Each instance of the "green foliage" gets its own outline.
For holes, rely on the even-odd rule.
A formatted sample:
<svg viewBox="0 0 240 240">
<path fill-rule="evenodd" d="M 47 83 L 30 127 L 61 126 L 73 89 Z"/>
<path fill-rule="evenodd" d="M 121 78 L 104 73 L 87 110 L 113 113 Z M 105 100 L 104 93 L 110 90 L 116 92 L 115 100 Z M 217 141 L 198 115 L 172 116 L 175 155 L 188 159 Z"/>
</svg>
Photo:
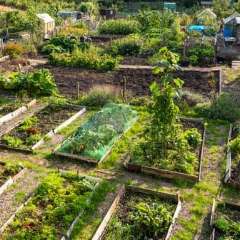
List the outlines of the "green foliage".
<svg viewBox="0 0 240 240">
<path fill-rule="evenodd" d="M 120 90 L 117 88 L 110 85 L 95 85 L 94 87 L 90 89 L 88 93 L 82 97 L 81 96 L 80 103 L 81 105 L 85 106 L 99 108 L 97 107 L 102 107 L 107 104 L 116 102 L 115 103 L 120 101 Z"/>
<path fill-rule="evenodd" d="M 50 63 L 57 66 L 61 66 L 74 67 L 82 68 L 99 70 L 104 71 L 108 71 L 112 70 L 116 68 L 119 61 L 119 59 L 118 58 L 114 58 L 111 56 L 107 54 L 102 53 L 100 49 L 92 46 L 87 50 L 83 50 L 77 49 L 75 50 L 71 53 L 61 53 L 63 54 L 56 53 L 52 53 L 50 56 Z"/>
<path fill-rule="evenodd" d="M 239 134 L 236 138 L 231 141 L 230 141 L 229 145 L 230 143 L 230 149 L 236 154 L 240 154 L 240 136 Z"/>
<path fill-rule="evenodd" d="M 57 93 L 57 87 L 55 83 L 55 81 L 52 75 L 49 71 L 50 70 L 43 69 L 30 73 L 18 73 L 14 75 L 10 76 L 7 80 L 4 76 L 0 77 L 0 88 L 13 91 L 18 94 L 25 93 L 30 96 L 32 97 L 47 96 L 56 95 Z"/>
<path fill-rule="evenodd" d="M 32 146 L 40 140 L 42 139 L 42 135 L 40 134 L 31 134 L 30 136 L 26 138 L 26 145 L 31 146 Z"/>
<path fill-rule="evenodd" d="M 191 147 L 195 149 L 198 147 L 201 142 L 201 135 L 198 130 L 199 129 L 194 128 L 193 129 L 189 129 L 184 132 L 184 137 L 188 142 Z"/>
<path fill-rule="evenodd" d="M 131 34 L 136 33 L 139 31 L 139 27 L 140 27 L 138 22 L 134 20 L 128 19 L 117 19 L 115 20 L 108 20 L 102 23 L 99 28 L 98 30 L 100 34 L 104 34 L 123 35 L 127 35 Z"/>
<path fill-rule="evenodd" d="M 202 66 L 212 64 L 214 61 L 215 52 L 214 48 L 215 47 L 210 44 L 196 44 L 195 46 L 189 49 L 187 54 L 190 64 L 194 66 Z"/>
<path fill-rule="evenodd" d="M 34 117 L 29 117 L 25 119 L 23 123 L 20 125 L 19 130 L 21 131 L 25 131 L 30 128 L 37 124 L 38 121 L 40 121 L 36 118 L 38 117 L 32 116 Z"/>
<path fill-rule="evenodd" d="M 163 235 L 168 229 L 171 223 L 172 219 L 172 215 L 166 207 L 157 203 L 150 203 L 140 202 L 135 206 L 129 217 L 131 222 L 133 223 L 134 232 L 139 235 L 139 238 L 142 239 L 156 237 Z"/>
<path fill-rule="evenodd" d="M 211 119 L 220 120 L 224 120 L 232 122 L 234 122 L 239 119 L 240 119 L 240 107 L 239 96 L 235 95 L 232 95 L 228 93 L 225 93 L 221 95 L 221 96 L 214 100 L 212 104 L 200 106 L 196 108 L 196 112 L 201 116 Z"/>
<path fill-rule="evenodd" d="M 89 48 L 89 45 L 86 43 L 80 43 L 78 39 L 74 37 L 64 36 L 58 36 L 54 37 L 42 46 L 42 50 L 41 50 L 43 54 L 47 54 L 48 55 L 54 52 L 58 53 L 69 52 L 71 53 L 72 52 L 76 49 L 80 48 L 81 49 L 85 49 Z"/>
<path fill-rule="evenodd" d="M 88 178 L 70 174 L 64 174 L 50 173 L 43 181 L 37 189 L 31 200 L 25 208 L 20 212 L 4 234 L 5 239 L 57 239 L 65 233 L 80 211 L 84 211 L 88 212 L 91 206 L 92 200 L 95 196 L 95 191 L 96 181 Z"/>
<path fill-rule="evenodd" d="M 11 147 L 16 148 L 20 147 L 23 143 L 21 139 L 17 137 L 15 137 L 8 135 L 4 135 L 2 139 L 3 142 L 7 145 Z"/>
<path fill-rule="evenodd" d="M 150 42 L 149 45 L 153 44 L 152 39 L 154 39 L 154 44 L 156 49 L 158 48 L 166 47 L 172 51 L 178 52 L 181 48 L 184 40 L 184 33 L 181 29 L 179 18 L 177 17 L 175 13 L 168 11 L 161 12 L 159 11 L 155 11 L 145 10 L 139 12 L 136 18 L 140 24 L 140 31 L 143 36 Z M 152 49 L 149 46 L 148 49 Z"/>
<path fill-rule="evenodd" d="M 112 146 L 121 134 L 123 134 L 129 126 L 131 126 L 136 119 L 136 112 L 126 105 L 108 104 L 100 111 L 93 116 L 84 124 L 76 131 L 76 133 L 64 142 L 59 150 L 59 151 L 88 157 L 99 161 L 104 155 Z"/>
<path fill-rule="evenodd" d="M 112 55 L 115 56 L 119 55 L 124 56 L 137 56 L 141 51 L 141 47 L 142 49 L 143 42 L 139 36 L 137 35 L 130 35 L 130 36 L 117 40 L 116 40 L 112 42 L 110 47 L 108 47 L 106 51 Z"/>
<path fill-rule="evenodd" d="M 217 229 L 221 231 L 222 235 L 221 239 L 226 240 L 236 240 L 240 238 L 240 223 L 238 222 L 236 222 L 230 219 L 225 216 L 222 216 L 216 220 L 214 224 Z"/>
<path fill-rule="evenodd" d="M 152 71 L 159 76 L 159 83 L 154 82 L 150 87 L 151 95 L 151 101 L 147 109 L 150 119 L 144 132 L 139 141 L 135 144 L 131 150 L 131 156 L 134 162 L 176 171 L 193 174 L 197 164 L 197 156 L 194 151 L 198 144 L 200 143 L 201 137 L 197 130 L 194 129 L 184 132 L 182 125 L 180 124 L 178 116 L 180 112 L 178 105 L 175 103 L 179 96 L 179 90 L 181 89 L 183 82 L 179 79 L 175 79 L 171 73 L 178 68 L 178 64 L 179 56 L 171 52 L 166 48 L 162 48 L 159 52 L 159 57 L 155 59 L 158 66 Z"/>
<path fill-rule="evenodd" d="M 163 203 L 158 199 L 153 197 L 151 198 L 148 197 L 144 198 L 139 196 L 129 195 L 126 200 L 122 206 L 112 220 L 107 230 L 106 239 L 109 240 L 114 239 L 118 240 L 123 239 L 129 240 L 136 239 L 134 240 L 151 239 L 161 239 L 167 232 L 170 225 L 172 221 L 173 209 L 173 205 L 169 203 Z"/>
</svg>

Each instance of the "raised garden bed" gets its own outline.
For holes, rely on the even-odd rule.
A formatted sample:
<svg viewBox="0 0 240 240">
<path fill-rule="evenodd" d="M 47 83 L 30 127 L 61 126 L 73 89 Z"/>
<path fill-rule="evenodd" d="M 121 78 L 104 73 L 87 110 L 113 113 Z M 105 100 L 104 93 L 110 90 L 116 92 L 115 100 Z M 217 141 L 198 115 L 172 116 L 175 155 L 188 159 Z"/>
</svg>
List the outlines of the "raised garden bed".
<svg viewBox="0 0 240 240">
<path fill-rule="evenodd" d="M 229 131 L 227 147 L 226 162 L 226 168 L 225 172 L 224 183 L 225 183 L 233 187 L 240 189 L 240 161 L 239 154 L 233 150 L 231 148 L 231 144 L 233 141 L 237 141 L 240 135 L 239 128 L 239 124 L 233 125 L 231 123 Z"/>
<path fill-rule="evenodd" d="M 8 122 L 20 115 L 26 112 L 29 108 L 33 107 L 36 103 L 36 100 L 34 99 L 28 103 L 23 105 L 20 103 L 12 103 L 1 106 L 0 107 L 0 126 L 3 124 Z"/>
<path fill-rule="evenodd" d="M 217 202 L 214 200 L 212 209 L 211 218 L 211 225 L 213 228 L 210 240 L 220 240 L 224 239 L 239 240 L 240 238 L 240 205 L 234 204 L 236 203 L 225 202 L 221 201 Z"/>
<path fill-rule="evenodd" d="M 63 144 L 55 149 L 54 154 L 55 156 L 62 157 L 83 162 L 90 163 L 96 165 L 103 161 L 110 152 L 113 146 L 118 140 L 132 125 L 137 119 L 137 113 L 128 106 L 119 104 L 109 104 L 94 115 L 84 124 L 76 131 L 77 132 L 63 142 Z"/>
<path fill-rule="evenodd" d="M 112 239 L 141 239 L 166 240 L 170 239 L 173 227 L 181 209 L 181 203 L 179 195 L 153 191 L 149 189 L 145 189 L 131 186 L 126 187 L 121 187 L 117 195 L 112 204 L 98 228 L 93 237 L 92 240 Z M 151 218 L 148 218 L 148 214 L 151 214 Z"/>
<path fill-rule="evenodd" d="M 40 239 L 70 239 L 73 229 L 78 221 L 89 209 L 93 199 L 97 193 L 96 191 L 101 183 L 99 179 L 77 175 L 64 172 L 66 173 L 50 173 L 43 181 L 20 211 L 19 210 L 12 222 L 9 222 L 9 225 L 5 227 L 5 230 L 2 234 L 1 239 Z"/>
<path fill-rule="evenodd" d="M 57 133 L 70 124 L 80 116 L 87 110 L 79 106 L 71 105 L 56 105 L 52 104 L 47 106 L 38 112 L 34 115 L 25 119 L 19 126 L 15 128 L 7 134 L 3 135 L 0 141 L 0 147 L 4 148 L 9 149 L 17 150 L 27 152 L 32 152 L 41 146 L 45 141 L 50 139 L 53 135 Z"/>
<path fill-rule="evenodd" d="M 156 167 L 153 167 L 132 162 L 130 157 L 128 154 L 123 164 L 128 171 L 137 173 L 141 173 L 152 176 L 157 177 L 169 179 L 178 179 L 189 180 L 195 182 L 201 181 L 202 163 L 204 150 L 204 146 L 206 129 L 204 124 L 202 120 L 201 119 L 181 118 L 182 123 L 185 129 L 186 128 L 196 128 L 200 131 L 201 135 L 201 144 L 197 147 L 198 153 L 198 165 L 196 170 L 195 168 L 196 174 L 194 175 L 165 169 L 161 169 Z"/>
<path fill-rule="evenodd" d="M 10 186 L 23 174 L 25 170 L 24 169 L 21 165 L 13 164 L 11 164 L 11 165 L 4 162 L 0 162 L 0 195 Z"/>
</svg>

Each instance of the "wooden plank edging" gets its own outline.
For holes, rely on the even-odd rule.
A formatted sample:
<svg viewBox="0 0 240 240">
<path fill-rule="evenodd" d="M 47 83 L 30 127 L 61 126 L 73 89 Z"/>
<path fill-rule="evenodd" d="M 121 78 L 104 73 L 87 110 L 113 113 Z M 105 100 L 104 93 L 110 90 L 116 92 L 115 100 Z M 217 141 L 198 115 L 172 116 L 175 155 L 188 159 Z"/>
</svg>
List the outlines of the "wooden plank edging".
<svg viewBox="0 0 240 240">
<path fill-rule="evenodd" d="M 8 122 L 9 121 L 10 121 L 22 114 L 25 113 L 25 112 L 36 104 L 36 99 L 33 100 L 26 105 L 19 108 L 12 112 L 11 112 L 4 116 L 0 118 L 0 126 Z"/>
<path fill-rule="evenodd" d="M 31 147 L 31 150 L 35 150 L 45 143 L 45 139 L 47 138 L 51 138 L 50 139 L 56 134 L 76 120 L 77 118 L 81 116 L 86 112 L 86 108 L 85 107 L 83 108 L 71 117 L 58 126 L 54 129 L 50 130 L 46 135 L 35 144 Z"/>
<path fill-rule="evenodd" d="M 145 165 L 135 164 L 130 162 L 131 159 L 129 155 L 128 155 L 123 163 L 124 168 L 128 171 L 132 172 L 141 173 L 157 177 L 162 177 L 168 179 L 176 179 L 189 180 L 194 182 L 195 183 L 199 182 L 201 179 L 203 157 L 204 153 L 204 149 L 206 134 L 206 127 L 204 124 L 202 119 L 198 118 L 199 119 L 189 118 L 185 118 L 181 117 L 180 119 L 202 123 L 203 127 L 202 134 L 202 140 L 200 146 L 198 158 L 199 159 L 198 170 L 198 174 L 196 175 L 187 174 L 175 171 L 171 171 L 169 170 L 152 167 L 144 166 Z"/>
<path fill-rule="evenodd" d="M 76 160 L 85 163 L 89 163 L 94 165 L 98 165 L 106 159 L 106 158 L 111 152 L 113 148 L 116 144 L 122 137 L 125 133 L 129 131 L 133 125 L 137 121 L 138 117 L 135 118 L 137 119 L 134 119 L 132 124 L 121 134 L 116 138 L 113 144 L 109 150 L 107 151 L 106 152 L 99 161 L 96 160 L 92 158 L 87 157 L 80 155 L 67 153 L 58 151 L 61 146 L 59 146 L 53 151 L 53 155 L 57 156 L 58 157 L 63 157 L 72 160 Z"/>
<path fill-rule="evenodd" d="M 29 203 L 32 198 L 32 194 L 31 194 L 26 201 L 17 208 L 17 209 L 12 215 L 5 223 L 5 224 L 1 226 L 0 231 L 0 235 L 4 232 L 7 227 L 11 224 L 16 216 L 23 208 L 25 206 Z"/>
<path fill-rule="evenodd" d="M 13 177 L 9 177 L 7 181 L 1 186 L 0 187 L 0 197 L 7 189 L 8 188 L 18 179 L 26 172 L 26 168 L 24 168 L 14 176 Z"/>
<path fill-rule="evenodd" d="M 229 201 L 221 200 L 218 201 L 215 199 L 214 198 L 211 212 L 210 223 L 211 228 L 212 226 L 212 234 L 211 232 L 210 240 L 215 240 L 216 229 L 214 225 L 216 211 L 218 204 L 225 204 L 227 207 L 240 211 L 240 205 Z"/>
<path fill-rule="evenodd" d="M 124 196 L 126 192 L 143 193 L 141 194 L 149 195 L 153 195 L 163 199 L 170 199 L 177 203 L 177 206 L 174 213 L 171 225 L 170 225 L 165 237 L 164 240 L 169 240 L 171 236 L 172 230 L 181 210 L 181 203 L 180 199 L 179 194 L 176 195 L 174 194 L 163 192 L 154 191 L 150 189 L 141 188 L 133 186 L 121 186 L 116 196 L 106 214 L 102 221 L 98 227 L 98 228 L 91 239 L 92 240 L 103 240 L 106 232 L 107 227 L 113 216 L 116 213 L 118 205 L 121 200 Z"/>
</svg>

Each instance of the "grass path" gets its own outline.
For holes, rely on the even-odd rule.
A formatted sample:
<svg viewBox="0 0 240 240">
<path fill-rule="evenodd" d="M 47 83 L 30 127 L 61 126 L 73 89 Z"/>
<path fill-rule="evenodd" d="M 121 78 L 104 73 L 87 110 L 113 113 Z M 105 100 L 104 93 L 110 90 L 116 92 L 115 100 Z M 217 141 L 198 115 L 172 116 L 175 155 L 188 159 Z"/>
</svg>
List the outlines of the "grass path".
<svg viewBox="0 0 240 240">
<path fill-rule="evenodd" d="M 204 240 L 209 239 L 210 230 L 209 223 L 210 212 L 212 201 L 218 194 L 220 189 L 221 183 L 221 173 L 222 165 L 224 162 L 225 155 L 224 151 L 225 147 L 228 129 L 227 125 L 217 125 L 213 123 L 210 123 L 207 128 L 206 143 L 204 151 L 203 174 L 203 180 L 197 184 L 191 189 L 181 189 L 181 195 L 184 202 L 184 206 L 177 223 L 174 236 L 173 235 L 172 240 L 188 240 L 192 239 L 197 240 Z"/>
</svg>

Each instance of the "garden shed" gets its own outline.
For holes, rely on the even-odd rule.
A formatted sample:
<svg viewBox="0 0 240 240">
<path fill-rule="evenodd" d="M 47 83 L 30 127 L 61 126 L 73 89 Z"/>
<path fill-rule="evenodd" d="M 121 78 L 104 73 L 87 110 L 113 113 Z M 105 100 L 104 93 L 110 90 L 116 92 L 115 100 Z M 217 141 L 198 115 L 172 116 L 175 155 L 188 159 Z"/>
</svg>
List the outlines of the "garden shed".
<svg viewBox="0 0 240 240">
<path fill-rule="evenodd" d="M 216 22 L 217 20 L 217 15 L 209 8 L 207 8 L 205 9 L 199 13 L 198 13 L 196 17 L 197 19 L 197 23 L 200 24 L 206 25 L 210 25 Z"/>
<path fill-rule="evenodd" d="M 51 16 L 46 13 L 39 13 L 41 14 L 37 14 L 37 16 L 40 21 L 41 26 L 42 28 L 43 38 L 45 39 L 49 39 L 53 34 L 55 30 L 55 21 Z"/>
<path fill-rule="evenodd" d="M 223 33 L 225 41 L 226 42 L 235 42 L 240 43 L 240 14 L 238 13 L 234 13 L 234 14 L 223 20 L 223 25 L 224 23 L 223 29 Z"/>
</svg>

